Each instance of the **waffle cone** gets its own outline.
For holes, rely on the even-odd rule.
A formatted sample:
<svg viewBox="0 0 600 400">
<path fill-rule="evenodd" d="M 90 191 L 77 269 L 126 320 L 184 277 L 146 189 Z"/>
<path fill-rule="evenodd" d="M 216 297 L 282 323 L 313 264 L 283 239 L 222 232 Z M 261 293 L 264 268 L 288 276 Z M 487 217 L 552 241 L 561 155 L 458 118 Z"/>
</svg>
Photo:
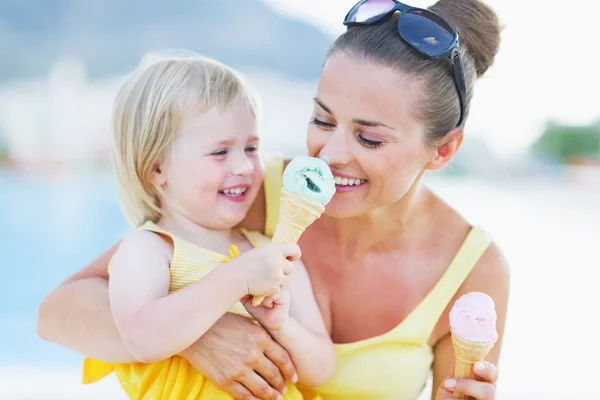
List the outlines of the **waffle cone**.
<svg viewBox="0 0 600 400">
<path fill-rule="evenodd" d="M 282 188 L 280 196 L 280 210 L 279 217 L 272 240 L 273 244 L 290 243 L 297 243 L 304 230 L 320 217 L 325 209 L 325 207 L 314 203 L 301 196 L 291 193 Z M 264 298 L 264 296 L 253 297 L 252 304 L 256 306 L 260 304 Z"/>
<path fill-rule="evenodd" d="M 474 378 L 473 364 L 479 361 L 482 361 L 487 354 L 494 345 L 496 341 L 490 342 L 471 342 L 460 337 L 453 332 L 451 336 L 455 354 L 455 377 L 460 378 Z M 465 399 L 466 397 L 455 390 L 453 398 Z"/>
<path fill-rule="evenodd" d="M 325 208 L 319 204 L 315 204 L 303 197 L 294 194 L 282 189 L 280 197 L 280 212 L 279 217 L 271 243 L 277 244 L 289 242 L 293 243 L 297 243 L 304 230 L 320 217 Z"/>
</svg>

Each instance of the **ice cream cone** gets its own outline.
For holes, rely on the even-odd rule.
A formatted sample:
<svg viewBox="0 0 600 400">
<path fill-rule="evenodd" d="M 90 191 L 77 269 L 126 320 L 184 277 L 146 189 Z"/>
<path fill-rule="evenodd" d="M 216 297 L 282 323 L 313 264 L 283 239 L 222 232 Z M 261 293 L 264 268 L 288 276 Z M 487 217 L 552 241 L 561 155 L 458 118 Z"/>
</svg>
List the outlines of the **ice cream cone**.
<svg viewBox="0 0 600 400">
<path fill-rule="evenodd" d="M 280 197 L 280 212 L 278 222 L 271 242 L 277 244 L 289 242 L 297 243 L 304 230 L 320 217 L 326 207 L 316 204 L 305 198 L 282 189 Z"/>
<path fill-rule="evenodd" d="M 455 378 L 474 378 L 473 364 L 482 360 L 494 345 L 498 338 L 496 327 L 497 316 L 493 299 L 489 295 L 479 292 L 471 292 L 461 296 L 454 304 L 449 315 L 452 341 L 455 353 Z M 455 390 L 453 398 L 467 398 Z"/>
<path fill-rule="evenodd" d="M 297 243 L 304 230 L 320 217 L 325 209 L 322 205 L 316 204 L 305 198 L 282 189 L 280 197 L 280 212 L 278 222 L 271 242 L 275 244 L 288 243 Z M 258 306 L 264 298 L 264 296 L 253 297 L 252 304 Z"/>
<path fill-rule="evenodd" d="M 452 335 L 451 336 L 455 354 L 455 372 L 454 376 L 458 378 L 474 378 L 475 375 L 473 369 L 474 362 L 482 361 L 487 354 L 494 345 L 496 341 L 488 342 L 475 342 L 466 340 L 457 335 L 452 329 L 451 331 Z M 467 397 L 455 390 L 453 397 L 456 398 L 463 399 Z"/>
<path fill-rule="evenodd" d="M 329 203 L 336 191 L 335 181 L 330 169 L 326 162 L 318 158 L 307 156 L 298 156 L 291 160 L 283 172 L 282 183 L 282 188 L 280 196 L 280 209 L 278 222 L 272 240 L 273 244 L 290 243 L 297 243 L 304 230 L 320 217 L 325 209 L 325 205 Z M 254 296 L 252 302 L 254 306 L 260 305 L 265 296 Z"/>
</svg>

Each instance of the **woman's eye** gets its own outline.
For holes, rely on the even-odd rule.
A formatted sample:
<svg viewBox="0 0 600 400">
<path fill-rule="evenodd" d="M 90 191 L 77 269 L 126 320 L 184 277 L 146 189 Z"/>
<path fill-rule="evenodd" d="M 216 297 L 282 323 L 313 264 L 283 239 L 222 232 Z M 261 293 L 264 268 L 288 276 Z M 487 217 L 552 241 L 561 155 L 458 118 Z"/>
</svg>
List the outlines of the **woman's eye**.
<svg viewBox="0 0 600 400">
<path fill-rule="evenodd" d="M 311 120 L 311 124 L 321 127 L 326 128 L 332 128 L 336 126 L 333 124 L 322 121 L 315 117 Z"/>
<path fill-rule="evenodd" d="M 258 150 L 258 146 L 254 145 L 252 146 L 250 146 L 246 147 L 245 151 L 248 152 L 256 152 Z"/>
<path fill-rule="evenodd" d="M 225 149 L 221 149 L 223 150 L 214 151 L 216 152 L 211 153 L 211 155 L 218 156 L 223 156 L 227 154 L 227 150 Z"/>
<path fill-rule="evenodd" d="M 360 135 L 359 136 L 358 134 L 357 139 L 363 146 L 370 148 L 377 148 L 382 146 L 383 144 L 383 142 L 374 141 L 367 139 Z"/>
</svg>

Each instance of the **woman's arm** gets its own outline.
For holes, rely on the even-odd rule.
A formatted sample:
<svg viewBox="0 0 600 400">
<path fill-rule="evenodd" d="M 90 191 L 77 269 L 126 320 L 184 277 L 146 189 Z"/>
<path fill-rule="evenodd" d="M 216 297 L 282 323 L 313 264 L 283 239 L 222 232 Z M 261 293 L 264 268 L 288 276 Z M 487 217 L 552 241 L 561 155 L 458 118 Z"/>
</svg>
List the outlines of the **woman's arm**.
<svg viewBox="0 0 600 400">
<path fill-rule="evenodd" d="M 435 346 L 433 373 L 433 390 L 432 399 L 437 400 L 451 398 L 454 390 L 458 390 L 462 393 L 468 395 L 477 400 L 493 400 L 495 396 L 495 384 L 498 377 L 497 365 L 499 361 L 506 318 L 509 288 L 509 269 L 506 261 L 497 246 L 492 244 L 482 257 L 461 289 L 458 295 L 475 291 L 484 292 L 493 298 L 497 315 L 497 323 L 496 328 L 499 336 L 497 341 L 486 357 L 486 361 L 482 363 L 483 369 L 479 371 L 475 368 L 476 376 L 474 380 L 462 378 L 454 378 L 454 352 L 449 332 Z"/>
<path fill-rule="evenodd" d="M 69 278 L 48 295 L 39 308 L 37 326 L 38 333 L 41 338 L 64 346 L 84 356 L 114 363 L 127 363 L 135 361 L 125 346 L 116 327 L 111 313 L 108 294 L 108 278 L 107 267 L 110 260 L 118 247 L 117 243 L 94 261 Z"/>
</svg>

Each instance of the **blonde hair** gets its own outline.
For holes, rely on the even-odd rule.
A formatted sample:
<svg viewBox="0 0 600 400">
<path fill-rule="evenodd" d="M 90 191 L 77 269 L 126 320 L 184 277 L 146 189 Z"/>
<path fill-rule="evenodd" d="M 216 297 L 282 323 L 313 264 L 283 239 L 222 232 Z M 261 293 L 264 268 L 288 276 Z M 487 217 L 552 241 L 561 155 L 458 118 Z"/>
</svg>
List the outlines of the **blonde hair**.
<svg viewBox="0 0 600 400">
<path fill-rule="evenodd" d="M 127 76 L 116 96 L 113 112 L 113 142 L 114 164 L 118 181 L 121 207 L 125 216 L 133 226 L 137 227 L 147 221 L 157 222 L 162 214 L 158 187 L 153 183 L 153 172 L 156 166 L 166 155 L 177 136 L 181 122 L 186 114 L 192 112 L 201 114 L 214 107 L 225 109 L 234 104 L 245 103 L 258 119 L 258 107 L 257 100 L 236 71 L 212 59 L 196 55 L 190 56 L 151 57 L 151 62 L 142 62 L 141 66 Z"/>
</svg>

